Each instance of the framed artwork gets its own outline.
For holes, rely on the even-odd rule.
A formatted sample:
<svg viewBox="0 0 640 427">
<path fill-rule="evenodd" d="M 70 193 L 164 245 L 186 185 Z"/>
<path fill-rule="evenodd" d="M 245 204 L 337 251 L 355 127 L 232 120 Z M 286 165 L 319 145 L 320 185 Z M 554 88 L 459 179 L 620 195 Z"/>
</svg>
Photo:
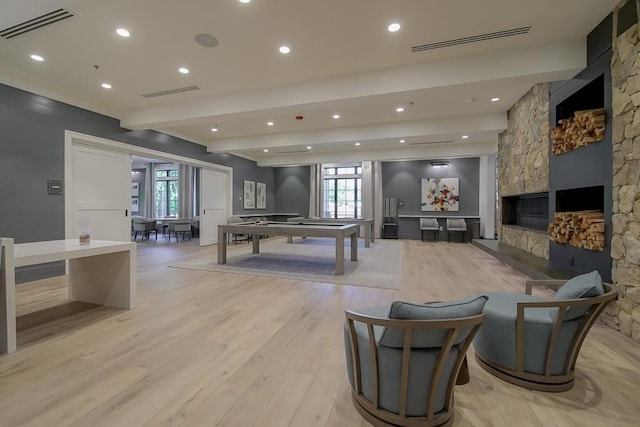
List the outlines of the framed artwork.
<svg viewBox="0 0 640 427">
<path fill-rule="evenodd" d="M 244 180 L 244 195 L 243 199 L 244 203 L 244 209 L 255 209 L 255 181 L 250 181 Z"/>
<path fill-rule="evenodd" d="M 266 183 L 262 183 L 258 182 L 256 184 L 256 209 L 266 209 Z"/>
<path fill-rule="evenodd" d="M 421 192 L 421 211 L 459 211 L 459 178 L 428 178 L 422 179 Z"/>
<path fill-rule="evenodd" d="M 137 197 L 132 197 L 131 202 L 131 212 L 133 213 L 137 213 L 139 210 L 139 198 Z"/>
<path fill-rule="evenodd" d="M 132 197 L 136 197 L 139 196 L 139 183 L 137 182 L 132 182 L 132 186 L 131 195 Z"/>
</svg>

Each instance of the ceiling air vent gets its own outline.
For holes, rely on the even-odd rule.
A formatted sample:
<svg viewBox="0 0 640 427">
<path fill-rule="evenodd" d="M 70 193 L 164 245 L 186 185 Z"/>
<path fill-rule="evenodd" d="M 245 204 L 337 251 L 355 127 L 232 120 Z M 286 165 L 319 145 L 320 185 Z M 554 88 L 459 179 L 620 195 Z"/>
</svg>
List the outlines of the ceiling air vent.
<svg viewBox="0 0 640 427">
<path fill-rule="evenodd" d="M 179 93 L 188 92 L 197 90 L 201 89 L 197 86 L 190 86 L 186 87 L 167 90 L 151 93 L 142 94 L 141 96 L 145 98 L 150 98 L 168 95 L 171 95 Z"/>
<path fill-rule="evenodd" d="M 0 37 L 7 39 L 9 39 L 28 33 L 35 30 L 52 24 L 74 16 L 72 13 L 63 8 L 44 14 L 40 16 L 2 30 L 0 32 Z"/>
<path fill-rule="evenodd" d="M 517 28 L 495 32 L 455 39 L 427 44 L 415 46 L 411 47 L 412 53 L 448 47 L 500 38 L 508 37 L 517 35 L 526 34 L 530 31 L 531 26 Z"/>
<path fill-rule="evenodd" d="M 280 154 L 286 154 L 303 153 L 308 153 L 309 151 L 310 150 L 303 149 L 301 150 L 283 151 L 278 151 L 275 153 Z"/>
<path fill-rule="evenodd" d="M 454 141 L 450 140 L 441 140 L 443 141 L 438 141 L 420 142 L 411 142 L 406 145 L 412 146 L 421 145 L 433 144 L 438 143 L 450 143 Z"/>
</svg>

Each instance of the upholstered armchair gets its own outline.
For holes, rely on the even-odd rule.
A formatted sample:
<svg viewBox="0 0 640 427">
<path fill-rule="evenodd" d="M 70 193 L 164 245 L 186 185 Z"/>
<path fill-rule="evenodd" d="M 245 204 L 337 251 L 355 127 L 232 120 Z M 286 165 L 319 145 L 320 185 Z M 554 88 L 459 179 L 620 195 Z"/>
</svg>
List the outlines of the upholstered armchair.
<svg viewBox="0 0 640 427">
<path fill-rule="evenodd" d="M 439 224 L 437 218 L 433 217 L 427 218 L 420 218 L 421 241 L 424 241 L 424 235 L 425 231 L 429 231 L 433 232 L 433 240 L 435 241 L 439 240 Z"/>
<path fill-rule="evenodd" d="M 239 240 L 249 240 L 251 236 L 247 235 L 233 233 L 229 233 L 229 237 L 235 244 Z M 230 224 L 238 224 L 247 222 L 247 221 L 240 217 L 236 216 L 232 216 L 227 219 L 227 223 Z"/>
<path fill-rule="evenodd" d="M 482 296 L 444 303 L 416 304 L 395 301 L 390 307 L 373 307 L 356 311 L 346 311 L 345 333 L 345 346 L 347 373 L 352 389 L 352 400 L 359 413 L 369 422 L 377 426 L 435 426 L 450 425 L 453 416 L 454 386 L 462 365 L 466 371 L 466 352 L 484 317 L 482 310 L 488 298 Z"/>
<path fill-rule="evenodd" d="M 447 233 L 448 241 L 452 241 L 451 240 L 452 233 L 460 233 L 461 237 L 461 242 L 465 242 L 465 236 L 467 229 L 467 224 L 465 218 L 447 218 L 446 221 Z"/>
<path fill-rule="evenodd" d="M 525 293 L 485 293 L 490 298 L 484 309 L 487 318 L 474 339 L 475 357 L 482 368 L 501 379 L 516 385 L 540 391 L 559 392 L 571 389 L 574 384 L 574 370 L 580 348 L 590 328 L 608 303 L 616 298 L 616 293 L 610 286 L 603 283 L 597 271 L 573 277 L 570 281 L 546 280 L 534 280 L 526 282 Z M 558 289 L 553 300 L 530 295 L 534 285 Z"/>
<path fill-rule="evenodd" d="M 157 241 L 157 236 L 156 221 L 151 219 L 143 218 L 132 218 L 132 227 L 134 235 L 134 239 L 135 241 L 139 232 L 141 235 L 141 239 L 144 239 L 145 236 L 149 239 L 151 233 L 154 233 Z"/>
<path fill-rule="evenodd" d="M 171 241 L 171 236 L 175 235 L 177 243 L 178 239 L 178 235 L 181 234 L 184 241 L 187 235 L 191 241 L 192 227 L 192 220 L 188 218 L 180 218 L 172 221 L 168 225 L 168 241 Z"/>
</svg>

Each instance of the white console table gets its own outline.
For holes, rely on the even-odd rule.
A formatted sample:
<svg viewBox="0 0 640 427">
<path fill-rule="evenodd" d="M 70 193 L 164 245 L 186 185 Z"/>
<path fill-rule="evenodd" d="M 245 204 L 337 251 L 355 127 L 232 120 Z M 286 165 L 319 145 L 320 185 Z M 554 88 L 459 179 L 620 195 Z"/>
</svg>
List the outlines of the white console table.
<svg viewBox="0 0 640 427">
<path fill-rule="evenodd" d="M 0 238 L 0 353 L 10 353 L 16 351 L 15 268 L 20 267 L 64 260 L 68 261 L 68 276 L 69 296 L 71 300 L 91 303 L 132 310 L 136 304 L 136 243 L 127 242 L 92 240 L 89 244 L 81 245 L 77 239 L 38 242 L 15 244 L 13 238 Z"/>
</svg>

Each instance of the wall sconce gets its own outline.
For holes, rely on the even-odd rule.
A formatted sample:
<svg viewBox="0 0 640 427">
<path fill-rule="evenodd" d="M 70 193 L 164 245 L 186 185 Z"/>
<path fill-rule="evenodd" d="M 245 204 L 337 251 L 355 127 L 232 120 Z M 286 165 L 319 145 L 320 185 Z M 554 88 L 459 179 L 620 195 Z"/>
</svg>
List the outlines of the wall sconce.
<svg viewBox="0 0 640 427">
<path fill-rule="evenodd" d="M 439 168 L 448 167 L 450 163 L 447 161 L 431 161 L 430 163 L 431 167 L 435 168 Z"/>
</svg>

